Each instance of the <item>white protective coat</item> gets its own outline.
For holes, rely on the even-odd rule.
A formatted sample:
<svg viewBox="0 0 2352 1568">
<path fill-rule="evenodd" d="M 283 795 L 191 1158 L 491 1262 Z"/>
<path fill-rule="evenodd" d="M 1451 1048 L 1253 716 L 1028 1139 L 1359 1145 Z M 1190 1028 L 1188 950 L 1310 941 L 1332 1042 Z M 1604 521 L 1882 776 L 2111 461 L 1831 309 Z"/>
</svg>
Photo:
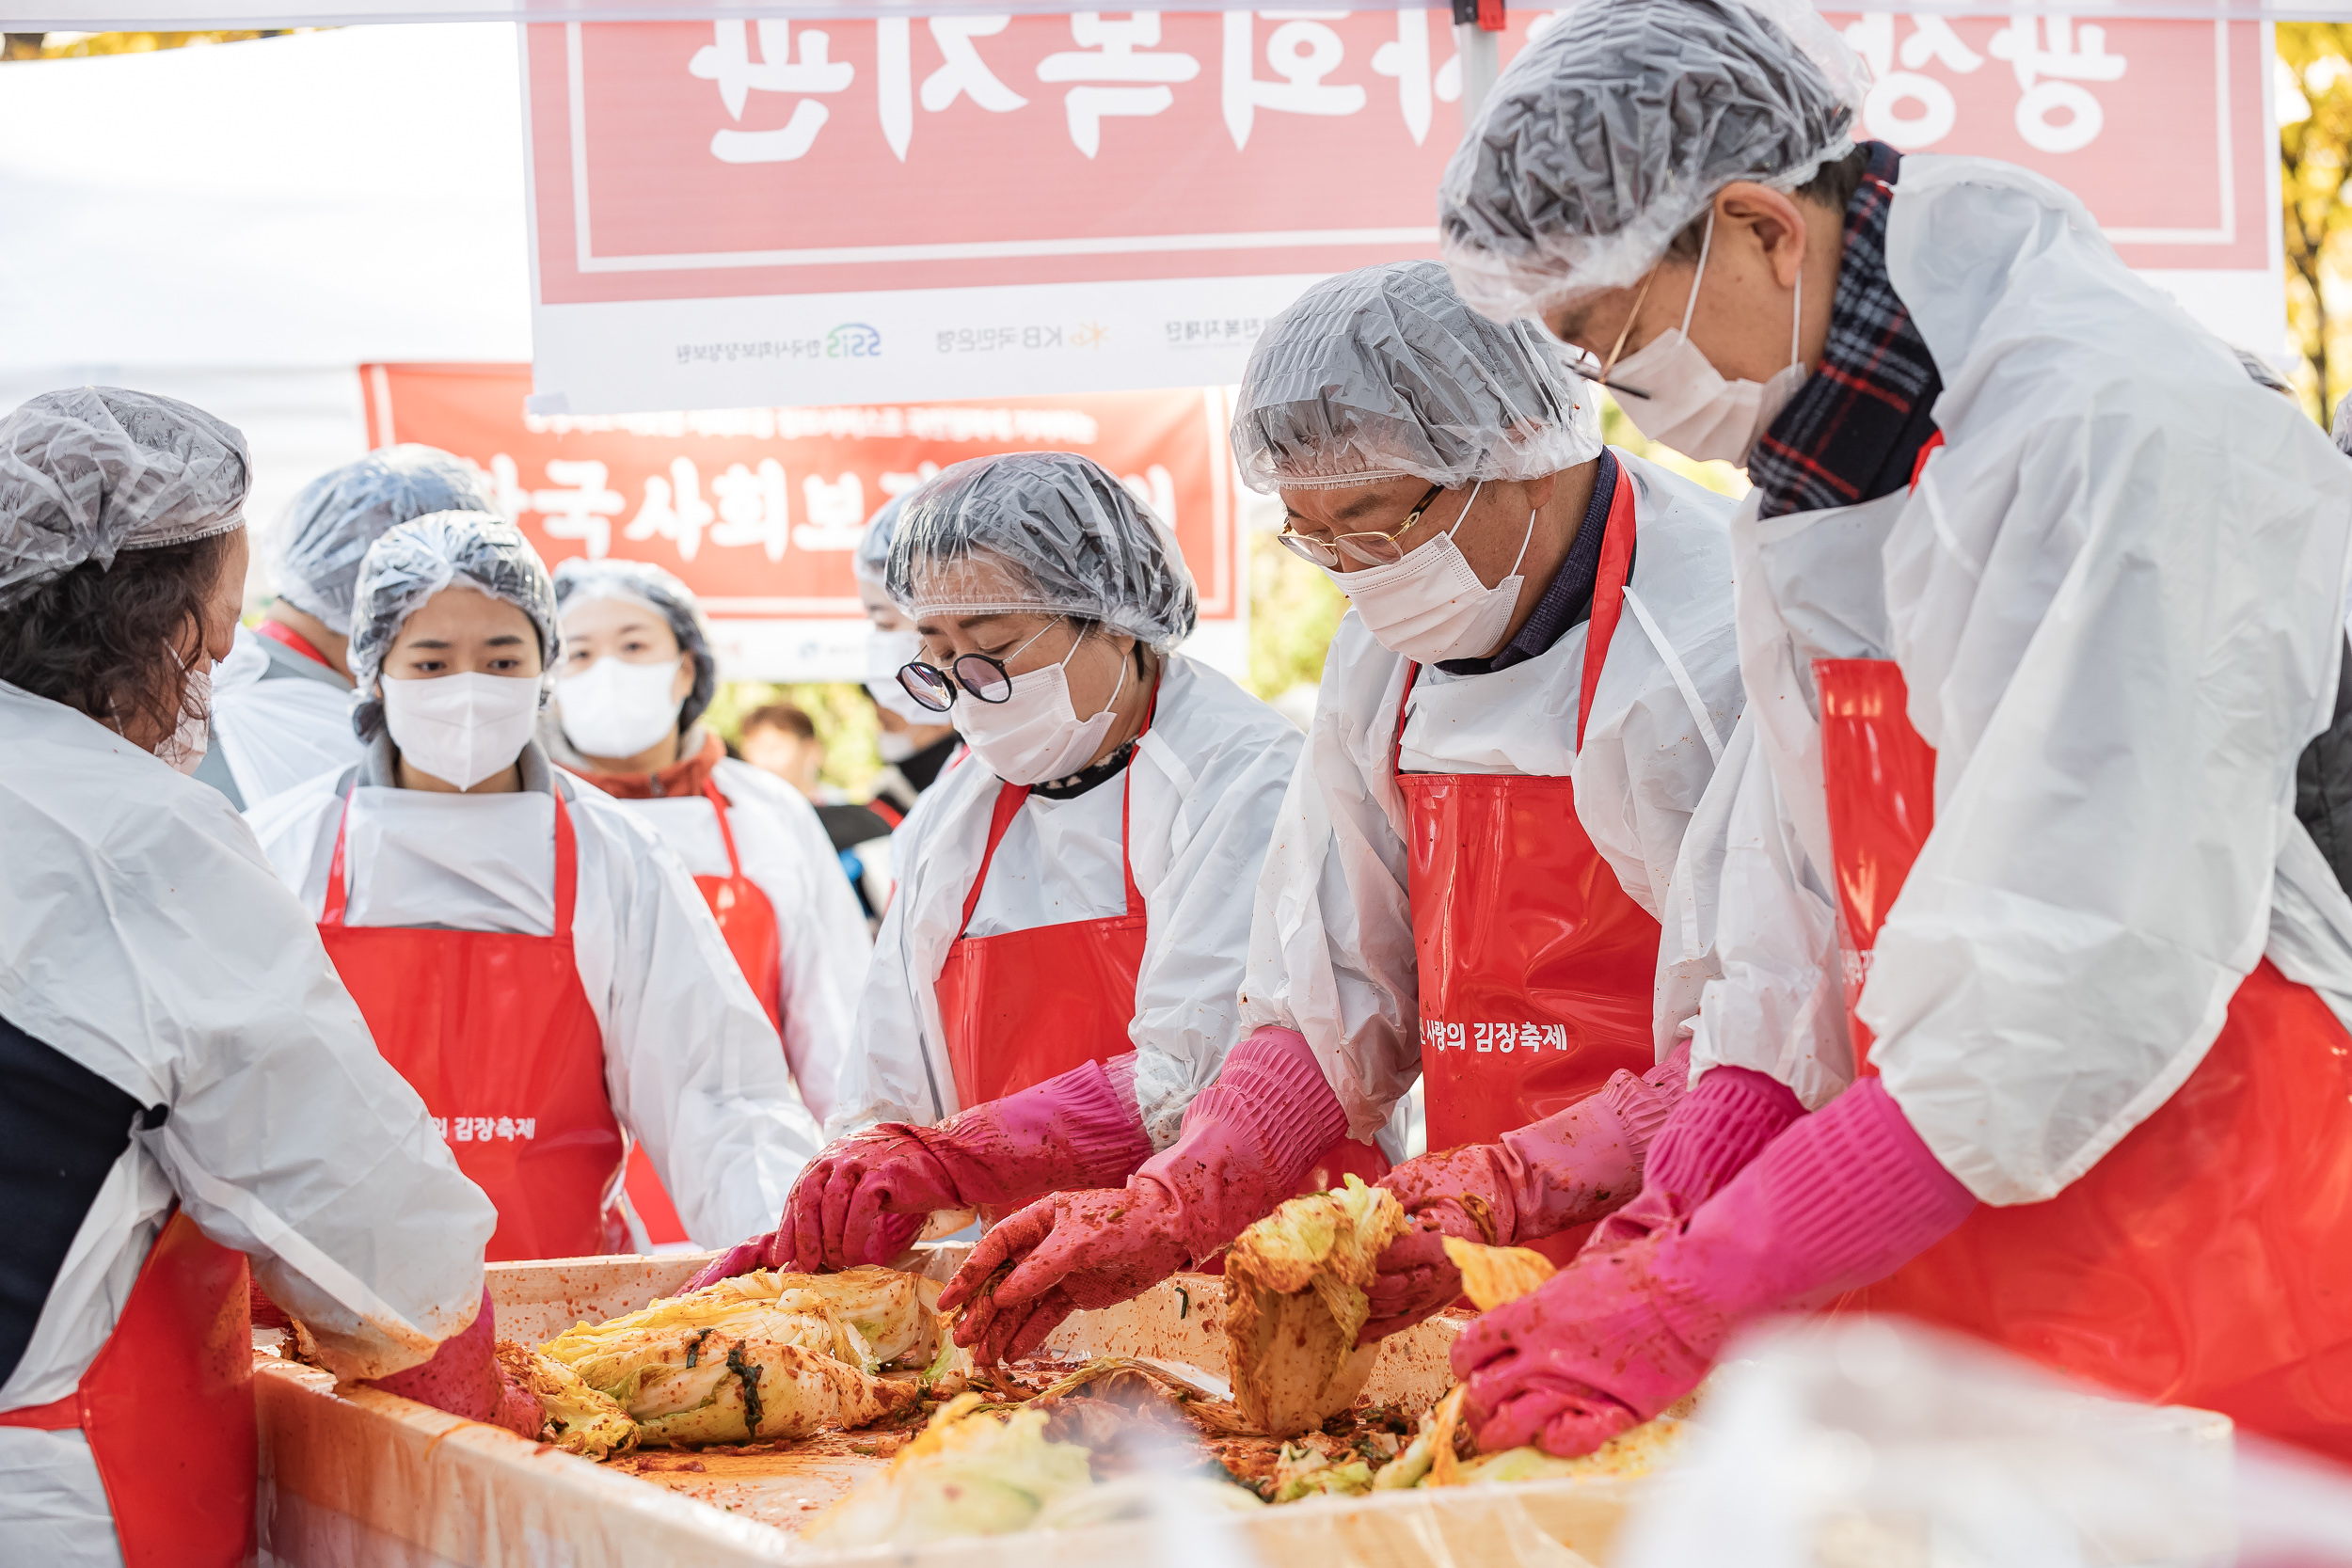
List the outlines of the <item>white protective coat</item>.
<svg viewBox="0 0 2352 1568">
<path fill-rule="evenodd" d="M 0 810 L 7 872 L 0 879 L 0 1016 L 148 1106 L 169 1107 L 159 1128 L 135 1132 L 76 1234 L 21 1361 L 0 1387 L 0 1411 L 40 1405 L 69 1395 L 111 1332 L 175 1196 L 208 1237 L 247 1254 L 268 1294 L 312 1327 L 327 1366 L 345 1377 L 378 1375 L 414 1364 L 473 1319 L 482 1291 L 482 1253 L 496 1220 L 486 1197 L 461 1175 L 416 1094 L 383 1060 L 306 917 L 228 801 L 75 711 L 0 683 Z M 120 1562 L 106 1499 L 82 1433 L 0 1428 L 0 1559 L 55 1568 Z"/>
<path fill-rule="evenodd" d="M 1579 819 L 1630 896 L 1654 915 L 1671 907 L 1677 850 L 1741 708 L 1726 530 L 1727 499 L 1621 451 L 1619 483 L 1635 485 L 1636 553 L 1625 608 L 1603 663 L 1581 754 L 1575 737 L 1588 623 L 1572 628 L 1543 657 L 1495 673 L 1459 676 L 1425 667 L 1416 681 L 1399 764 L 1408 772 L 1565 775 L 1573 780 Z M 1330 647 L 1305 756 L 1292 783 L 1258 892 L 1242 1018 L 1246 1028 L 1275 1025 L 1299 1030 L 1315 1051 L 1359 1137 L 1370 1137 L 1421 1074 L 1417 958 L 1408 892 L 1406 804 L 1395 782 L 1391 754 L 1408 661 L 1376 643 L 1351 610 Z M 1702 946 L 1660 972 L 1655 1021 L 1661 1056 L 1694 1006 L 1713 958 Z"/>
<path fill-rule="evenodd" d="M 563 787 L 579 849 L 573 937 L 580 979 L 603 1033 L 607 1085 L 621 1127 L 644 1147 L 697 1245 L 720 1246 L 771 1227 L 793 1181 L 818 1148 L 816 1124 L 795 1093 L 779 1040 L 740 974 L 698 890 L 651 826 L 626 805 L 549 767 L 535 740 L 523 752 L 526 789 L 515 794 L 458 797 L 361 783 L 350 801 L 346 919 L 354 926 L 424 926 L 546 936 L 553 931 L 553 787 Z M 350 770 L 321 776 L 247 813 L 265 852 L 314 920 L 320 915 Z M 379 777 L 389 747 L 378 746 L 361 764 L 365 778 Z"/>
<path fill-rule="evenodd" d="M 246 808 L 318 775 L 356 763 L 362 749 L 352 724 L 350 686 L 299 675 L 266 678 L 276 663 L 303 657 L 240 626 L 231 655 L 214 669 L 213 743 L 221 751 Z"/>
<path fill-rule="evenodd" d="M 834 1094 L 850 1048 L 851 1019 L 871 954 L 866 920 L 820 820 L 807 800 L 784 782 L 742 761 L 723 757 L 712 775 L 729 803 L 728 822 L 745 875 L 770 901 L 778 925 L 781 958 L 776 1004 L 787 1058 L 803 1101 L 819 1124 L 832 1119 Z M 616 799 L 616 803 L 651 824 L 691 876 L 726 876 L 729 864 L 715 809 L 700 795 L 675 799 Z"/>
<path fill-rule="evenodd" d="M 1129 847 L 1135 879 L 1146 901 L 1148 931 L 1129 1038 L 1138 1053 L 1135 1087 L 1145 1128 L 1158 1148 L 1173 1142 L 1191 1099 L 1213 1081 L 1242 1028 L 1236 1010 L 1248 939 L 1252 893 L 1301 740 L 1289 722 L 1223 675 L 1179 654 L 1168 656 L 1153 722 L 1135 752 Z M 856 1024 L 861 1050 L 849 1060 L 829 1133 L 834 1137 L 883 1119 L 930 1123 L 960 1109 L 933 990 L 980 861 L 1000 782 L 969 753 L 926 791 L 894 838 L 894 856 L 905 872 L 881 927 Z M 1014 819 L 992 864 L 970 928 L 975 936 L 1118 915 L 1126 909 L 1119 834 L 1123 779 L 1113 779 L 1071 801 L 1030 798 Z"/>
<path fill-rule="evenodd" d="M 1937 752 L 1935 825 L 1878 939 L 1861 1005 L 1886 1086 L 1940 1161 L 1983 1200 L 2009 1205 L 2054 1196 L 2167 1100 L 2204 1056 L 2241 980 L 2265 955 L 2352 1018 L 2352 907 L 2293 814 L 2296 758 L 2332 712 L 2352 532 L 2352 470 L 2292 404 L 2249 379 L 2232 353 L 2122 265 L 2076 200 L 2039 176 L 1981 159 L 1907 157 L 1888 229 L 1888 267 L 1945 379 L 1933 415 L 1947 440 L 1913 491 L 1857 507 L 1734 524 L 1753 747 L 1728 799 L 1707 802 L 1723 884 L 1711 911 L 1725 973 L 1708 989 L 1692 1069 L 1728 1062 L 1775 1073 L 1818 1105 L 1851 1077 L 1826 876 L 1829 853 L 1811 659 L 1892 656 L 1906 674 L 1911 721 Z"/>
</svg>

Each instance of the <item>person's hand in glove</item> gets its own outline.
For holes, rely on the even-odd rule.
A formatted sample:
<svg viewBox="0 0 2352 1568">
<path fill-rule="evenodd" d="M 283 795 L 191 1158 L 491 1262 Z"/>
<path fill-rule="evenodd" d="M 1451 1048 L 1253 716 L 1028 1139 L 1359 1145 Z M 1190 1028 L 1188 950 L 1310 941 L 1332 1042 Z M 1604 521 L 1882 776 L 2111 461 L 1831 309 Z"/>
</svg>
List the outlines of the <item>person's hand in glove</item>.
<svg viewBox="0 0 2352 1568">
<path fill-rule="evenodd" d="M 414 1367 L 372 1380 L 376 1387 L 468 1419 L 499 1425 L 526 1437 L 538 1438 L 547 1422 L 544 1407 L 527 1389 L 517 1386 L 497 1361 L 495 1310 L 485 1286 L 479 1312 L 468 1328 L 441 1343 L 432 1357 Z"/>
<path fill-rule="evenodd" d="M 836 1141 L 803 1172 L 792 1190 L 777 1229 L 732 1249 L 689 1280 L 689 1290 L 759 1268 L 818 1272 L 893 1262 L 914 1242 L 932 1212 L 1016 1205 L 1060 1189 L 1105 1186 L 1121 1180 L 1152 1152 L 1133 1099 L 1134 1055 L 1129 1053 L 1107 1064 L 1090 1063 L 1012 1095 L 971 1108 L 934 1126 L 884 1123 Z"/>
<path fill-rule="evenodd" d="M 1689 1074 L 1686 1041 L 1643 1077 L 1620 1070 L 1597 1093 L 1544 1120 L 1510 1132 L 1495 1144 L 1468 1145 L 1407 1161 L 1381 1180 L 1403 1205 L 1412 1227 L 1383 1251 L 1368 1291 L 1371 1314 L 1357 1341 L 1363 1346 L 1412 1326 L 1460 1297 L 1460 1275 L 1442 1249 L 1445 1235 L 1491 1245 L 1519 1245 L 1599 1218 L 1631 1198 L 1642 1186 L 1645 1151 L 1680 1098 Z"/>
<path fill-rule="evenodd" d="M 1588 1251 L 1534 1292 L 1480 1316 L 1456 1338 L 1451 1362 L 1467 1391 L 1465 1413 L 1482 1450 L 1494 1451 L 1533 1444 L 1563 1457 L 1584 1454 L 1693 1391 L 1739 1325 L 1772 1311 L 1806 1309 L 1887 1275 L 1957 1227 L 1975 1208 L 1976 1198 L 1936 1161 L 1878 1080 L 1867 1078 L 1818 1113 L 1801 1119 L 1687 1219 L 1613 1247 Z"/>
<path fill-rule="evenodd" d="M 1673 1110 L 1649 1145 L 1638 1196 L 1604 1219 L 1586 1244 L 1586 1251 L 1606 1251 L 1686 1219 L 1750 1163 L 1804 1111 L 1790 1088 L 1764 1073 L 1727 1065 L 1709 1069 Z"/>
<path fill-rule="evenodd" d="M 1266 1027 L 1234 1047 L 1215 1083 L 1188 1106 L 1178 1142 L 1142 1165 L 1121 1189 L 1057 1194 L 1008 1218 L 987 1233 L 939 1299 L 942 1310 L 962 1308 L 954 1335 L 984 1365 L 1029 1354 L 1073 1310 L 1099 1308 L 1136 1296 L 1191 1259 L 1206 1258 L 1295 1191 L 1314 1161 L 1347 1131 L 1345 1116 L 1302 1036 Z"/>
</svg>

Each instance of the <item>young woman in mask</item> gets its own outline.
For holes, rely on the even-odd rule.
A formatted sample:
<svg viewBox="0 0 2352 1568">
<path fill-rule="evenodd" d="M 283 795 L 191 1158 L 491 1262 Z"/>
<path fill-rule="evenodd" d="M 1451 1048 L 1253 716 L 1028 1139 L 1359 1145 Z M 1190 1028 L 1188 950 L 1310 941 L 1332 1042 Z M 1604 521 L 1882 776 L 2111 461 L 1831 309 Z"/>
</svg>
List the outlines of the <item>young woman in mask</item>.
<svg viewBox="0 0 2352 1568">
<path fill-rule="evenodd" d="M 468 1417 L 538 1432 L 537 1402 L 509 1404 L 496 1363 L 482 1263 L 492 1207 L 452 1160 L 419 1098 L 383 1060 L 304 914 L 224 797 L 187 777 L 202 752 L 211 667 L 230 651 L 247 569 L 247 451 L 238 432 L 186 404 L 115 388 L 86 388 L 32 397 L 0 421 L 0 1195 L 9 1224 L 0 1302 L 0 1559 L 64 1568 L 231 1568 L 254 1557 L 256 1442 L 248 1338 L 248 1274 L 310 1327 L 321 1364 Z"/>
<path fill-rule="evenodd" d="M 556 762 L 585 778 L 655 830 L 691 875 L 753 992 L 777 1029 L 801 1099 L 820 1122 L 829 1115 L 870 948 L 857 904 L 812 806 L 794 789 L 755 766 L 728 757 L 720 737 L 699 722 L 716 689 L 716 664 L 707 626 L 691 591 L 672 575 L 647 563 L 574 559 L 560 563 L 553 578 L 564 647 L 550 717 L 541 727 L 541 739 Z M 630 1157 L 628 1193 L 651 1241 L 667 1243 L 686 1239 L 641 1145 Z"/>
<path fill-rule="evenodd" d="M 1284 545 L 1323 569 L 1352 602 L 1327 657 L 1315 717 L 1258 892 L 1242 1019 L 1253 1045 L 1280 1041 L 1322 1068 L 1289 1081 L 1229 1071 L 1196 1105 L 1182 1140 L 1113 1192 L 1057 1194 L 996 1229 L 945 1300 L 1012 1259 L 1020 1265 L 965 1317 L 966 1340 L 990 1355 L 1025 1354 L 1072 1306 L 1106 1306 L 1230 1241 L 1291 1173 L 1244 1169 L 1264 1146 L 1223 1137 L 1216 1120 L 1252 1117 L 1368 1133 L 1418 1078 L 1424 1086 L 1431 1150 L 1384 1177 L 1417 1226 L 1380 1258 L 1366 1339 L 1410 1325 L 1461 1295 L 1443 1236 L 1572 1257 L 1592 1225 L 1638 1191 L 1648 1142 L 1688 1079 L 1683 1028 L 1712 969 L 1703 943 L 1660 941 L 1677 904 L 1677 854 L 1740 709 L 1724 499 L 1600 441 L 1593 396 L 1532 325 L 1486 322 L 1461 300 L 1437 261 L 1372 267 L 1320 282 L 1267 325 L 1245 377 L 1232 434 L 1245 480 L 1284 502 Z"/>
<path fill-rule="evenodd" d="M 492 514 L 445 512 L 402 525 L 369 549 L 357 584 L 350 657 L 359 700 L 354 718 L 367 749 L 358 766 L 315 779 L 255 809 L 253 823 L 280 875 L 308 907 L 383 1053 L 421 1093 L 464 1169 L 498 1204 L 493 1259 L 625 1251 L 630 1239 L 617 1198 L 628 1142 L 642 1143 L 693 1241 L 710 1245 L 763 1221 L 816 1148 L 815 1125 L 794 1093 L 783 1049 L 691 879 L 639 811 L 554 768 L 535 736 L 560 646 L 553 583 L 523 535 Z"/>
<path fill-rule="evenodd" d="M 1714 920 L 1724 974 L 1704 1001 L 1691 1091 L 1657 1140 L 1687 1147 L 1568 1270 L 1465 1330 L 1452 1353 L 1480 1444 L 1581 1453 L 1687 1393 L 1744 1323 L 1832 1302 L 1924 1318 L 2138 1399 L 2220 1410 L 2248 1429 L 2352 1459 L 2352 906 L 2296 812 L 2298 761 L 2339 701 L 2352 473 L 2300 411 L 2250 378 L 2231 350 L 2122 262 L 2079 201 L 2040 175 L 1996 162 L 1854 144 L 1867 77 L 1817 12 L 1783 0 L 1624 0 L 1575 10 L 1517 59 L 1447 170 L 1438 207 L 1449 266 L 1464 294 L 1494 316 L 1539 316 L 1607 375 L 1642 428 L 1694 455 L 1745 456 L 1754 486 L 1731 526 L 1752 747 L 1736 773 Z"/>
<path fill-rule="evenodd" d="M 949 467 L 906 502 L 889 557 L 888 593 L 913 620 L 921 642 L 898 677 L 920 707 L 951 721 L 973 754 L 925 795 L 898 835 L 905 876 L 882 925 L 826 1151 L 796 1188 L 778 1228 L 714 1264 L 712 1275 L 755 1267 L 834 1268 L 894 1259 L 935 1212 L 1001 1211 L 1059 1188 L 1111 1186 L 1181 1132 L 1186 1110 L 1245 1034 L 1238 1006 L 1255 881 L 1299 747 L 1295 730 L 1225 677 L 1173 650 L 1195 625 L 1196 591 L 1170 532 L 1112 474 L 1076 454 L 1041 453 L 983 458 Z M 1334 1180 L 1346 1164 L 1376 1174 L 1377 1151 L 1333 1132 L 1301 1158 Z M 1312 1059 L 1276 1051 L 1262 1070 L 1313 1073 Z M 1284 1126 L 1239 1133 L 1288 1142 L 1300 1130 Z"/>
</svg>

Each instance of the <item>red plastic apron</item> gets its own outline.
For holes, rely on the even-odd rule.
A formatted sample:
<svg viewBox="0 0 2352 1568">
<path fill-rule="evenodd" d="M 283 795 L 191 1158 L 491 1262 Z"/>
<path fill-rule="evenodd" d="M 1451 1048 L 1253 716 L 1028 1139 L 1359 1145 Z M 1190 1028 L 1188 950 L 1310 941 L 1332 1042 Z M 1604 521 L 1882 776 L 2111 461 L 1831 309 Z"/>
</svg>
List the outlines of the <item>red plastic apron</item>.
<svg viewBox="0 0 2352 1568">
<path fill-rule="evenodd" d="M 256 1445 L 246 1259 L 207 1239 L 184 1213 L 174 1211 L 151 1249 L 116 1326 L 72 1394 L 45 1405 L 0 1414 L 0 1427 L 83 1431 L 105 1490 L 126 1568 L 231 1568 L 249 1560 L 255 1549 Z"/>
<path fill-rule="evenodd" d="M 762 890 L 744 874 L 732 831 L 727 801 L 714 779 L 706 782 L 704 791 L 716 814 L 730 869 L 724 876 L 698 875 L 693 879 L 719 926 L 731 953 L 772 1025 L 781 1033 L 782 1022 L 777 1003 L 781 967 L 781 941 L 773 905 Z M 626 1186 L 629 1200 L 652 1244 L 675 1244 L 691 1241 L 676 1210 L 642 1147 L 632 1142 L 627 1166 Z"/>
<path fill-rule="evenodd" d="M 2238 988 L 2217 1039 L 2180 1089 L 2080 1179 L 2047 1202 L 1979 1208 L 1951 1236 L 1848 1304 L 1912 1314 L 1995 1342 L 2046 1365 L 2147 1401 L 2220 1410 L 2252 1430 L 2352 1459 L 2352 1040 L 2316 993 L 2284 977 L 2265 958 Z M 1892 660 L 1819 660 L 1814 665 L 1849 1006 L 1860 1071 L 1871 1073 L 1868 1035 L 1851 1016 L 1877 934 L 1932 823 L 1934 754 L 1907 721 L 1905 682 Z"/>
<path fill-rule="evenodd" d="M 1408 888 L 1416 938 L 1429 1149 L 1489 1142 L 1589 1097 L 1621 1068 L 1641 1073 L 1656 1064 L 1651 1007 L 1661 927 L 1629 897 L 1580 823 L 1571 780 L 1562 776 L 1398 773 L 1410 822 Z M 1635 537 L 1633 480 L 1621 470 L 1608 512 L 1581 678 L 1578 746 L 1620 613 Z M 1561 1263 L 1572 1257 L 1591 1227 L 1581 1226 L 1533 1244 Z M 1392 747 L 1392 766 L 1400 756 L 1410 692 L 1420 672 L 1409 669 Z"/>
<path fill-rule="evenodd" d="M 965 934 L 995 852 L 1029 793 L 1027 785 L 1003 784 L 994 805 L 983 857 L 964 903 L 961 924 L 934 985 L 959 1101 L 968 1107 L 1020 1091 L 1091 1061 L 1103 1061 L 1129 1052 L 1137 975 L 1146 942 L 1145 905 L 1125 850 L 1133 767 L 1122 779 L 1121 839 L 1127 911 L 1120 915 L 974 937 Z M 1343 1138 L 1311 1169 L 1303 1191 L 1323 1190 L 1351 1171 L 1370 1181 L 1388 1168 L 1375 1146 Z"/>
<path fill-rule="evenodd" d="M 551 936 L 345 925 L 347 797 L 330 870 L 320 936 L 382 1053 L 421 1095 L 465 1173 L 493 1199 L 500 1220 L 485 1255 L 492 1261 L 598 1255 L 626 1249 L 626 1231 L 608 1201 L 619 1189 L 625 1145 L 606 1087 L 602 1032 L 578 975 L 572 938 L 577 876 L 575 838 L 566 804 L 555 794 L 554 932 Z"/>
</svg>

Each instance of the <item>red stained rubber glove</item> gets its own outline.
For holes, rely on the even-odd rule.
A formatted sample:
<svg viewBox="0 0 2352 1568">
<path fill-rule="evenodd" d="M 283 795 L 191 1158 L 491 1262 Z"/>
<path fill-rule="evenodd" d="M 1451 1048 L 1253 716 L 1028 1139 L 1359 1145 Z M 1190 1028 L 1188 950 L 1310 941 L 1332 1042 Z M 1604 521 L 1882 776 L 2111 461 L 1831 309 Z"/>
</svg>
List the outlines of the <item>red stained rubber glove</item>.
<svg viewBox="0 0 2352 1568">
<path fill-rule="evenodd" d="M 940 1297 L 942 1309 L 963 1307 L 954 1337 L 985 1365 L 1029 1354 L 1073 1309 L 1097 1309 L 1133 1297 L 1191 1260 L 1208 1257 L 1296 1190 L 1313 1161 L 1346 1131 L 1346 1117 L 1302 1036 L 1289 1030 L 1263 1028 L 1235 1047 L 1214 1083 L 1188 1106 L 1179 1142 L 1146 1163 L 1120 1190 L 1057 1193 L 992 1228 Z"/>
<path fill-rule="evenodd" d="M 1533 1443 L 1564 1457 L 1586 1453 L 1694 1390 L 1737 1325 L 1772 1311 L 1809 1308 L 1888 1275 L 1958 1226 L 1977 1205 L 1974 1196 L 1936 1161 L 1879 1081 L 1870 1078 L 1792 1127 L 1688 1219 L 1612 1248 L 1585 1254 L 1533 1294 L 1484 1314 L 1459 1336 L 1452 1353 L 1453 1369 L 1468 1388 L 1465 1412 L 1482 1449 L 1493 1451 Z"/>
<path fill-rule="evenodd" d="M 732 1249 L 688 1282 L 691 1289 L 758 1268 L 823 1272 L 894 1261 L 912 1243 L 933 1211 L 1015 1206 L 1057 1190 L 1109 1186 L 1121 1180 L 1152 1153 L 1133 1096 L 1134 1054 L 1104 1064 L 1091 1062 L 1018 1093 L 971 1108 L 933 1126 L 884 1123 L 839 1140 L 823 1151 L 795 1183 L 777 1230 Z"/>
<path fill-rule="evenodd" d="M 485 1286 L 479 1312 L 467 1329 L 440 1344 L 431 1358 L 417 1366 L 372 1381 L 379 1388 L 468 1419 L 500 1425 L 523 1436 L 536 1438 L 546 1424 L 545 1411 L 536 1398 L 513 1384 L 495 1358 L 495 1309 Z"/>
<path fill-rule="evenodd" d="M 1381 1180 L 1401 1200 L 1415 1227 L 1382 1252 L 1368 1293 L 1371 1314 L 1357 1341 L 1362 1346 L 1409 1327 L 1444 1308 L 1462 1294 L 1459 1274 L 1443 1251 L 1444 1235 L 1494 1245 L 1520 1245 L 1605 1215 L 1641 1190 L 1645 1152 L 1680 1098 L 1688 1079 L 1688 1041 L 1642 1077 L 1620 1069 L 1598 1092 L 1549 1117 L 1507 1133 L 1495 1144 L 1469 1145 L 1408 1161 Z"/>
<path fill-rule="evenodd" d="M 1684 1220 L 1751 1163 L 1781 1132 L 1804 1113 L 1792 1090 L 1765 1073 L 1735 1067 L 1718 1066 L 1708 1069 L 1672 1112 L 1650 1144 L 1639 1196 L 1602 1222 L 1585 1246 L 1587 1252 L 1607 1251 Z"/>
</svg>

